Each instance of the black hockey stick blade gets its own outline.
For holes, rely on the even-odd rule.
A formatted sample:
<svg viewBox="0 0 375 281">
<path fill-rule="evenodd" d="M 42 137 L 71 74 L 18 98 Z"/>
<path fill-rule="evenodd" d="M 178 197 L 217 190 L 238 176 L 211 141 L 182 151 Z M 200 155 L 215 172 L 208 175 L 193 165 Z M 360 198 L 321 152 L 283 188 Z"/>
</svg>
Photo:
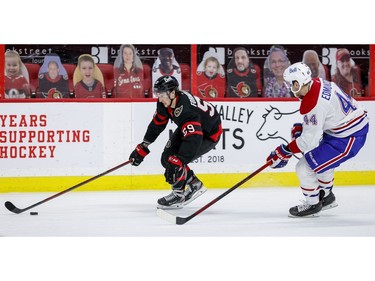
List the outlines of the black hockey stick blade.
<svg viewBox="0 0 375 281">
<path fill-rule="evenodd" d="M 14 213 L 18 214 L 22 212 L 22 210 L 18 208 L 12 203 L 8 201 L 6 202 L 5 203 L 5 207 L 10 211 Z"/>
<path fill-rule="evenodd" d="M 187 217 L 180 217 L 172 214 L 168 212 L 163 209 L 157 209 L 157 215 L 161 218 L 171 223 L 175 224 L 180 225 L 184 224 L 208 208 L 227 195 L 243 184 L 249 180 L 257 174 L 272 164 L 272 160 L 267 161 L 262 167 L 259 168 L 251 174 L 223 193 L 219 196 L 215 198 L 204 206 L 189 216 Z"/>
<path fill-rule="evenodd" d="M 14 204 L 9 201 L 5 202 L 5 207 L 10 211 L 14 213 L 19 214 L 24 212 L 30 209 L 42 204 L 66 193 L 81 186 L 97 179 L 120 168 L 132 162 L 133 160 L 131 159 L 108 170 L 102 173 L 88 179 L 69 188 L 51 196 L 45 199 L 27 207 L 23 209 L 17 208 Z"/>
</svg>

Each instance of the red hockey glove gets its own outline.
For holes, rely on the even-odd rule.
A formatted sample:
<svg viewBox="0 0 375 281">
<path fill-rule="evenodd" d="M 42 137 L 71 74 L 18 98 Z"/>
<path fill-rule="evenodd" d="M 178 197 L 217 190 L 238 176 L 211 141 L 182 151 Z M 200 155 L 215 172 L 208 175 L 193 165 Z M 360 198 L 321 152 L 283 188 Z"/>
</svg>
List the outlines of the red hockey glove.
<svg viewBox="0 0 375 281">
<path fill-rule="evenodd" d="M 150 151 L 143 142 L 140 145 L 139 143 L 131 154 L 130 153 L 129 160 L 133 159 L 132 165 L 134 166 L 138 166 L 150 152 Z"/>
<path fill-rule="evenodd" d="M 177 183 L 181 183 L 185 181 L 186 179 L 186 167 L 178 157 L 174 155 L 170 155 L 172 156 L 169 156 L 165 172 L 165 177 L 167 182 L 172 185 L 176 185 Z"/>
<path fill-rule="evenodd" d="M 267 161 L 272 160 L 272 164 L 269 166 L 272 168 L 281 168 L 285 166 L 288 162 L 288 161 L 293 154 L 293 153 L 289 151 L 288 147 L 285 145 L 283 144 L 278 147 L 268 156 Z"/>
<path fill-rule="evenodd" d="M 303 127 L 302 128 L 302 123 L 295 123 L 291 129 L 291 136 L 292 140 L 294 140 L 301 136 Z"/>
</svg>

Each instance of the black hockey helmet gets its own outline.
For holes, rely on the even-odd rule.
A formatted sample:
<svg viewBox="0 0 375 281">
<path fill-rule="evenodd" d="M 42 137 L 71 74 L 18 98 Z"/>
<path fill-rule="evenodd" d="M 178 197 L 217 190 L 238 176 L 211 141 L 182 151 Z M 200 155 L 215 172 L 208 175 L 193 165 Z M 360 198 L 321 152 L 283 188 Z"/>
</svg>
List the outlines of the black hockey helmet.
<svg viewBox="0 0 375 281">
<path fill-rule="evenodd" d="M 154 86 L 154 93 L 165 92 L 171 92 L 174 90 L 178 90 L 179 86 L 179 84 L 176 78 L 172 76 L 166 75 L 160 77 L 155 81 Z"/>
</svg>

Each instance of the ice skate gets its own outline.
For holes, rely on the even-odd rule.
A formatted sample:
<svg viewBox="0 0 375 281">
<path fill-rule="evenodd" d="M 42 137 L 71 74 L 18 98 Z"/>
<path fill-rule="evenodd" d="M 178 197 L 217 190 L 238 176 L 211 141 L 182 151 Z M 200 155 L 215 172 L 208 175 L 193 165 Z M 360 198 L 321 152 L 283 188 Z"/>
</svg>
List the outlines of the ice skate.
<svg viewBox="0 0 375 281">
<path fill-rule="evenodd" d="M 300 205 L 298 205 L 289 209 L 289 217 L 319 217 L 320 212 L 322 209 L 322 201 L 320 201 L 316 204 L 312 205 L 309 204 L 305 201 L 301 201 L 304 203 Z"/>
<path fill-rule="evenodd" d="M 197 198 L 204 193 L 207 189 L 199 179 L 194 175 L 192 181 L 189 182 L 191 183 L 186 184 L 186 188 L 184 193 L 185 197 L 185 201 L 183 204 L 184 206 L 188 204 Z"/>
<path fill-rule="evenodd" d="M 331 208 L 337 207 L 339 205 L 336 202 L 335 196 L 331 191 L 328 196 L 324 197 L 322 200 L 322 210 L 327 210 Z"/>
<path fill-rule="evenodd" d="M 184 191 L 182 190 L 173 190 L 170 194 L 159 199 L 158 200 L 157 202 L 158 204 L 157 208 L 162 209 L 178 209 L 183 207 L 184 206 L 185 198 Z"/>
</svg>

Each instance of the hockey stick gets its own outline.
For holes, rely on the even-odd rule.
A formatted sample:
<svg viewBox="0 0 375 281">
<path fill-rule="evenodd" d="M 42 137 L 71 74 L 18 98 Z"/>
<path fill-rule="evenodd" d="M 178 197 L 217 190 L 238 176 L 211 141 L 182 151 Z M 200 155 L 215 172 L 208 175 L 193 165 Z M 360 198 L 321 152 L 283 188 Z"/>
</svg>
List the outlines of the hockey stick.
<svg viewBox="0 0 375 281">
<path fill-rule="evenodd" d="M 86 180 L 67 189 L 47 198 L 30 206 L 23 209 L 21 209 L 17 208 L 14 204 L 9 201 L 5 202 L 5 207 L 10 211 L 14 213 L 19 214 L 37 206 L 55 198 L 68 192 L 81 186 L 97 179 L 120 168 L 132 162 L 134 160 L 129 160 L 125 162 L 106 171 L 93 177 Z"/>
<path fill-rule="evenodd" d="M 180 225 L 184 224 L 208 208 L 227 195 L 246 182 L 260 172 L 269 166 L 272 162 L 270 159 L 268 162 L 248 176 L 236 184 L 231 188 L 217 197 L 195 212 L 189 216 L 187 217 L 182 217 L 176 216 L 162 209 L 157 209 L 157 215 L 161 218 L 171 223 Z"/>
</svg>

